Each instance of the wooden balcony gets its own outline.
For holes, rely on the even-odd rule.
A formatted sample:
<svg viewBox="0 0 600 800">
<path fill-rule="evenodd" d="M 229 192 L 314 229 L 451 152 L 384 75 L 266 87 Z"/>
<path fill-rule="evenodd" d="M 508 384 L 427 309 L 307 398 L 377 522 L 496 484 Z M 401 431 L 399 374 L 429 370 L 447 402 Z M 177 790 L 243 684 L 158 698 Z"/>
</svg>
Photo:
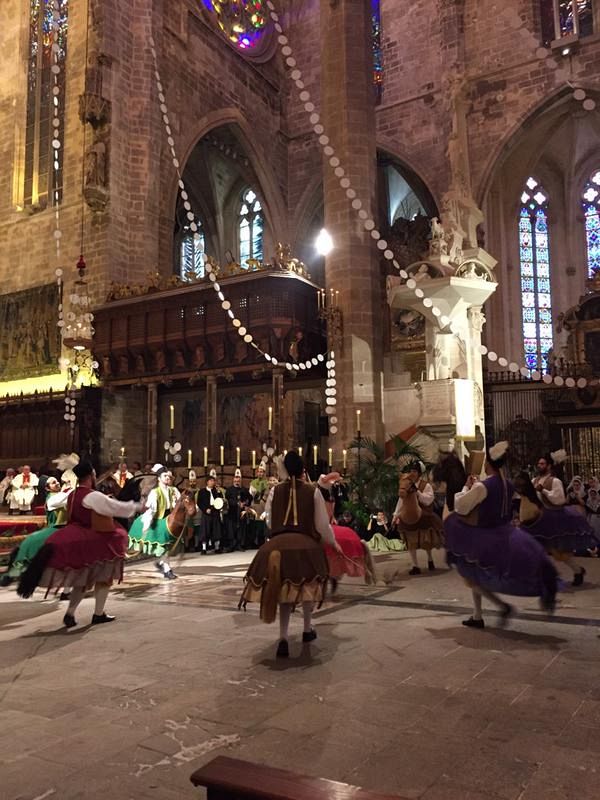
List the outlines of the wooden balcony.
<svg viewBox="0 0 600 800">
<path fill-rule="evenodd" d="M 95 310 L 94 356 L 99 363 L 103 383 L 117 385 L 199 378 L 207 374 L 224 373 L 241 381 L 267 366 L 264 356 L 238 334 L 209 280 L 170 289 L 112 301 Z M 290 345 L 299 360 L 304 361 L 324 352 L 327 348 L 325 329 L 318 316 L 316 285 L 298 274 L 273 269 L 218 279 L 225 297 L 230 302 L 232 311 L 262 350 L 282 361 L 290 360 Z"/>
</svg>

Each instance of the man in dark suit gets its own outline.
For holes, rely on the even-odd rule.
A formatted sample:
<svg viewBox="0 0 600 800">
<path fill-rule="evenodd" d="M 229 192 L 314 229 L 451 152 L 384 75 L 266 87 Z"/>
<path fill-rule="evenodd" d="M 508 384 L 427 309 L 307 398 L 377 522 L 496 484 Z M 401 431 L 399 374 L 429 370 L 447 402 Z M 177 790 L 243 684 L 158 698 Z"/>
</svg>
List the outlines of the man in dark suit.
<svg viewBox="0 0 600 800">
<path fill-rule="evenodd" d="M 243 512 L 251 505 L 251 496 L 249 490 L 242 486 L 242 474 L 239 468 L 234 472 L 233 485 L 226 489 L 226 500 L 228 507 L 228 512 L 226 517 L 227 541 L 228 546 L 226 551 L 231 552 L 237 549 L 245 550 L 244 544 L 246 529 L 246 516 L 242 517 Z"/>
<path fill-rule="evenodd" d="M 211 472 L 206 481 L 206 487 L 199 490 L 197 498 L 197 505 L 202 514 L 199 537 L 201 548 L 200 552 L 204 555 L 210 550 L 220 552 L 222 533 L 221 513 L 223 501 L 222 495 L 215 489 L 216 477 Z"/>
</svg>

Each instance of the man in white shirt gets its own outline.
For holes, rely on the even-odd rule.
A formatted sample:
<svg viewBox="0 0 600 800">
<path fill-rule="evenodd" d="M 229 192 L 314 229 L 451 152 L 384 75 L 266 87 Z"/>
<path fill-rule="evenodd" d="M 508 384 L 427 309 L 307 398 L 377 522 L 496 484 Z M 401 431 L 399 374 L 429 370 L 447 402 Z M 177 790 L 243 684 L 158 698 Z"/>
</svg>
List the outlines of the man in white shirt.
<svg viewBox="0 0 600 800">
<path fill-rule="evenodd" d="M 400 496 L 394 512 L 392 526 L 397 525 L 411 557 L 412 565 L 408 575 L 418 575 L 422 573 L 418 564 L 417 549 L 424 549 L 427 553 L 429 571 L 435 571 L 435 566 L 432 555 L 432 549 L 443 547 L 442 525 L 441 520 L 433 513 L 432 508 L 435 496 L 431 485 L 424 476 L 426 471 L 425 466 L 421 461 L 415 461 L 407 467 L 404 471 L 412 481 L 421 513 L 420 520 L 412 525 L 403 520 L 403 500 Z"/>
<path fill-rule="evenodd" d="M 172 579 L 176 577 L 171 567 L 169 557 L 169 548 L 173 542 L 166 528 L 166 520 L 174 509 L 180 497 L 180 491 L 173 485 L 173 473 L 163 467 L 158 470 L 158 486 L 150 491 L 146 503 L 146 510 L 141 517 L 143 534 L 149 542 L 152 538 L 151 529 L 154 529 L 158 543 L 165 547 L 165 551 L 160 555 L 156 565 L 157 570 L 167 579 Z"/>
</svg>

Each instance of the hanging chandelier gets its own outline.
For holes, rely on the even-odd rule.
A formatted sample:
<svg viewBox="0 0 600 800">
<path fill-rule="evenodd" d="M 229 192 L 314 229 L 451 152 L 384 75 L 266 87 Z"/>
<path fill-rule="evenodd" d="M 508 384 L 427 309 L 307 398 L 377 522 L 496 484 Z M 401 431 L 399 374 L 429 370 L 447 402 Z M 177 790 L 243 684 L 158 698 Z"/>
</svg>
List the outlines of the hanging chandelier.
<svg viewBox="0 0 600 800">
<path fill-rule="evenodd" d="M 78 351 L 82 351 L 91 349 L 94 331 L 93 324 L 93 317 L 87 282 L 85 275 L 87 266 L 82 254 L 77 263 L 78 277 L 73 286 L 69 299 L 69 310 L 64 317 L 62 329 L 63 342 L 66 347 Z"/>
</svg>

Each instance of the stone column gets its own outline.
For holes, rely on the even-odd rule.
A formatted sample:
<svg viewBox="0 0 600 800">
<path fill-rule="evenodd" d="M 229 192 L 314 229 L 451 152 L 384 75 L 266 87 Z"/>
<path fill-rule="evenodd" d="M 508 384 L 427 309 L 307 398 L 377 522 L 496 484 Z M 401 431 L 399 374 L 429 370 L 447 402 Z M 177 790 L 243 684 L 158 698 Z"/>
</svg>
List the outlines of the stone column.
<svg viewBox="0 0 600 800">
<path fill-rule="evenodd" d="M 209 461 L 217 463 L 218 459 L 216 435 L 217 431 L 217 379 L 215 375 L 209 375 L 206 379 L 206 446 L 208 447 Z"/>
<path fill-rule="evenodd" d="M 327 156 L 324 163 L 324 199 L 325 225 L 334 240 L 334 249 L 326 260 L 326 287 L 339 293 L 339 303 L 343 316 L 343 343 L 341 352 L 336 353 L 338 440 L 340 446 L 348 443 L 355 434 L 356 409 L 361 409 L 361 430 L 363 435 L 383 441 L 381 370 L 382 366 L 381 318 L 382 314 L 382 281 L 375 242 L 364 228 L 351 204 L 352 199 L 359 198 L 370 219 L 374 215 L 376 175 L 375 96 L 372 80 L 371 25 L 370 4 L 362 0 L 321 0 L 321 77 L 322 121 L 344 173 L 336 176 Z M 348 178 L 357 198 L 348 197 L 341 180 Z"/>
<path fill-rule="evenodd" d="M 278 453 L 283 451 L 285 443 L 283 408 L 284 369 L 274 368 L 272 374 L 272 396 L 273 418 L 273 427 L 272 436 L 275 449 Z"/>
<path fill-rule="evenodd" d="M 146 457 L 147 461 L 157 462 L 158 458 L 157 447 L 158 423 L 158 403 L 157 384 L 151 383 L 147 385 L 147 415 L 146 438 Z"/>
</svg>

